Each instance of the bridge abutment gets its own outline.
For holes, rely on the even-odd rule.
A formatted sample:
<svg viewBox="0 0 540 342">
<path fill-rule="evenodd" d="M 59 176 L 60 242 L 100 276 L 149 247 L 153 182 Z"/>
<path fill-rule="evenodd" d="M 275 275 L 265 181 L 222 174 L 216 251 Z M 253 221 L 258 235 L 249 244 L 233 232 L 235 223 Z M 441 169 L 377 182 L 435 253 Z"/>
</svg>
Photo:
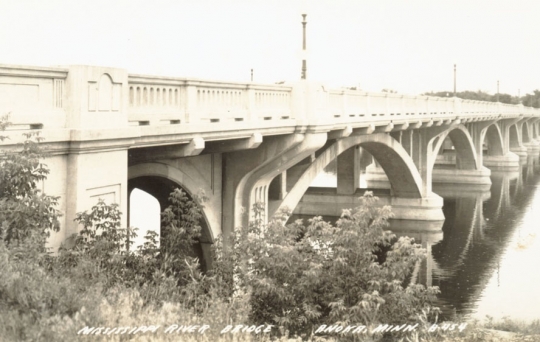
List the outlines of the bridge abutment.
<svg viewBox="0 0 540 342">
<path fill-rule="evenodd" d="M 80 229 L 73 223 L 77 213 L 89 210 L 102 199 L 108 204 L 117 203 L 122 213 L 128 213 L 128 200 L 127 196 L 128 188 L 128 154 L 126 149 L 116 151 L 103 151 L 88 153 L 72 153 L 67 156 L 67 182 L 65 202 L 66 212 L 67 237 Z M 121 220 L 121 227 L 127 227 L 127 215 L 122 215 Z"/>
<path fill-rule="evenodd" d="M 76 233 L 79 229 L 73 221 L 78 212 L 89 210 L 102 198 L 107 204 L 117 203 L 121 212 L 125 214 L 128 210 L 128 188 L 127 184 L 128 166 L 128 146 L 133 142 L 133 133 L 126 131 L 128 124 L 127 102 L 128 86 L 128 75 L 126 70 L 114 68 L 86 66 L 71 66 L 65 80 L 65 92 L 67 101 L 63 104 L 62 92 L 64 89 L 57 88 L 56 103 L 62 103 L 66 113 L 65 125 L 70 131 L 70 143 L 66 153 L 67 181 L 65 200 L 66 234 Z M 127 226 L 127 216 L 122 214 L 121 221 L 122 228 Z"/>
</svg>

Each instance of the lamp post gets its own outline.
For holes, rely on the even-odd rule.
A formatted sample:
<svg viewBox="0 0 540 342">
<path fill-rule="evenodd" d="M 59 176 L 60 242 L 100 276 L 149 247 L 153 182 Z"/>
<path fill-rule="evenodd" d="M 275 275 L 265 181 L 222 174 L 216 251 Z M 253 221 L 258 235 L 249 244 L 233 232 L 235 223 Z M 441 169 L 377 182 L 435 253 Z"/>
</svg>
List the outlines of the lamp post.
<svg viewBox="0 0 540 342">
<path fill-rule="evenodd" d="M 301 79 L 305 80 L 306 78 L 307 69 L 306 56 L 306 26 L 307 22 L 306 20 L 307 14 L 302 14 L 303 20 L 302 19 L 303 31 L 303 53 L 302 66 Z"/>
<path fill-rule="evenodd" d="M 497 82 L 497 102 L 499 102 L 499 79 Z"/>
<path fill-rule="evenodd" d="M 456 64 L 454 64 L 454 95 L 452 96 L 456 97 Z"/>
</svg>

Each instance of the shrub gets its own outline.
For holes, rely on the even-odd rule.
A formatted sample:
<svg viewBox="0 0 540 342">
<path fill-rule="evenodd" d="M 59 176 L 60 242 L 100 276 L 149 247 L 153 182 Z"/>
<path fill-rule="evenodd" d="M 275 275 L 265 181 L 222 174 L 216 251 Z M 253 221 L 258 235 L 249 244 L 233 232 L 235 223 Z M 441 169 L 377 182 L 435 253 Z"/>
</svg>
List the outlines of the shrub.
<svg viewBox="0 0 540 342">
<path fill-rule="evenodd" d="M 51 231 L 58 231 L 60 213 L 56 208 L 58 198 L 42 194 L 38 188 L 38 184 L 45 179 L 49 171 L 46 165 L 40 161 L 46 155 L 39 144 L 41 140 L 38 133 L 29 133 L 24 135 L 26 139 L 17 149 L 4 150 L 0 151 L 0 238 L 6 244 L 15 247 L 25 245 L 23 250 L 28 247 L 28 243 L 32 243 L 31 251 L 45 253 L 45 243 Z M 9 124 L 7 116 L 0 118 L 0 132 Z M 0 135 L 0 142 L 6 138 Z"/>
<path fill-rule="evenodd" d="M 300 221 L 286 226 L 280 216 L 266 226 L 256 222 L 236 234 L 236 244 L 240 255 L 236 257 L 238 284 L 249 287 L 251 308 L 250 318 L 256 323 L 272 322 L 285 328 L 295 335 L 311 336 L 315 328 L 322 324 L 355 324 L 362 323 L 368 327 L 381 322 L 389 324 L 401 324 L 414 321 L 421 309 L 429 307 L 438 290 L 434 288 L 425 288 L 421 285 L 404 285 L 413 268 L 425 256 L 425 252 L 409 238 L 401 238 L 395 242 L 395 236 L 384 229 L 391 214 L 389 207 L 380 208 L 375 206 L 376 199 L 370 192 L 361 198 L 362 205 L 354 211 L 345 211 L 335 226 L 325 222 L 319 217 L 312 219 L 306 227 Z"/>
</svg>

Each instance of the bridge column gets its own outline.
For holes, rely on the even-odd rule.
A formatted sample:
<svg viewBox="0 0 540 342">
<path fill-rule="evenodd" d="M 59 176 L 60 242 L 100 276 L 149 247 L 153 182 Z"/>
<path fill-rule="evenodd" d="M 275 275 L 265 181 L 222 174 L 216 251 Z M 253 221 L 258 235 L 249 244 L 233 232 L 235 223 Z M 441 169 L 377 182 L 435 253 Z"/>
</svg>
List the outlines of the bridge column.
<svg viewBox="0 0 540 342">
<path fill-rule="evenodd" d="M 323 146 L 326 141 L 327 133 L 307 133 L 305 134 L 295 134 L 283 136 L 272 136 L 265 138 L 262 144 L 257 149 L 227 153 L 223 155 L 224 165 L 223 190 L 223 207 L 222 232 L 225 237 L 230 236 L 236 227 L 247 226 L 253 213 L 252 208 L 255 203 L 264 203 L 262 214 L 264 220 L 268 219 L 269 205 L 272 209 L 272 204 L 267 200 L 271 181 L 277 176 L 307 157 Z"/>
<path fill-rule="evenodd" d="M 518 130 L 521 134 L 521 140 L 522 144 L 527 150 L 528 155 L 538 156 L 540 149 L 540 144 L 533 139 L 531 130 L 528 121 L 531 119 L 526 118 L 516 123 Z"/>
<path fill-rule="evenodd" d="M 117 203 L 122 213 L 121 223 L 123 227 L 127 227 L 128 189 L 128 148 L 133 142 L 128 126 L 127 110 L 128 90 L 127 72 L 120 69 L 78 66 L 70 68 L 66 82 L 68 104 L 66 108 L 67 119 L 66 126 L 71 129 L 71 140 L 70 147 L 65 159 L 67 168 L 65 205 L 67 230 L 66 237 L 78 230 L 73 221 L 77 212 L 89 210 L 101 198 L 108 204 Z"/>
<path fill-rule="evenodd" d="M 358 148 L 354 147 L 344 152 L 338 156 L 337 161 L 337 194 L 347 194 L 349 195 L 354 194 L 359 186 L 360 161 Z"/>
<path fill-rule="evenodd" d="M 522 117 L 506 121 L 505 121 L 509 131 L 508 142 L 510 151 L 518 155 L 522 159 L 526 159 L 528 154 L 527 149 L 523 144 L 522 133 Z"/>
<path fill-rule="evenodd" d="M 533 123 L 534 131 L 534 137 L 535 139 L 540 141 L 540 120 L 536 119 Z"/>
<path fill-rule="evenodd" d="M 530 118 L 527 122 L 528 130 L 530 138 L 530 145 L 526 147 L 530 149 L 534 156 L 538 156 L 540 152 L 540 138 L 538 138 L 536 131 L 536 123 L 538 119 L 536 118 Z"/>
</svg>

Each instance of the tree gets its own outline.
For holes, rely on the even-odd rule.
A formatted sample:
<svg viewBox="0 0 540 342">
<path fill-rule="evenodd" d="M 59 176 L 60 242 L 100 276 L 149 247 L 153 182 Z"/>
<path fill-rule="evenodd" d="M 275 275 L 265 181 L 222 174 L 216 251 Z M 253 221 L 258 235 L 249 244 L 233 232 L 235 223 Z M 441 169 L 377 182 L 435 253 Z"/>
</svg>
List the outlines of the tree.
<svg viewBox="0 0 540 342">
<path fill-rule="evenodd" d="M 438 292 L 437 288 L 425 288 L 421 285 L 406 285 L 412 269 L 425 255 L 425 251 L 408 238 L 396 239 L 392 233 L 384 230 L 391 212 L 389 207 L 380 208 L 375 205 L 377 199 L 370 192 L 361 198 L 363 204 L 354 211 L 345 210 L 336 225 L 325 222 L 319 217 L 310 220 L 306 227 L 300 221 L 287 225 L 280 216 L 264 226 L 260 220 L 239 231 L 236 237 L 237 258 L 236 283 L 238 287 L 244 287 L 250 294 L 251 318 L 256 325 L 271 322 L 284 327 L 294 334 L 309 336 L 318 325 L 340 322 L 344 325 L 362 323 L 368 327 L 380 322 L 387 324 L 401 324 L 408 321 L 414 321 L 421 309 L 429 307 Z"/>
<path fill-rule="evenodd" d="M 534 90 L 532 94 L 527 94 L 521 98 L 522 103 L 526 106 L 528 106 L 536 108 L 540 108 L 540 90 Z"/>
<path fill-rule="evenodd" d="M 41 161 L 46 155 L 39 143 L 41 139 L 38 133 L 25 133 L 25 140 L 18 148 L 0 151 L 0 237 L 6 245 L 14 247 L 32 242 L 34 247 L 31 251 L 45 252 L 45 242 L 51 231 L 58 231 L 60 213 L 56 208 L 58 197 L 48 196 L 38 189 L 38 184 L 44 180 L 49 172 L 48 167 Z M 8 117 L 4 116 L 0 121 L 0 129 L 4 130 L 9 124 Z M 0 136 L 0 140 L 5 140 L 6 137 Z"/>
<path fill-rule="evenodd" d="M 501 93 L 493 95 L 480 90 L 476 91 L 462 91 L 456 93 L 456 97 L 463 99 L 480 101 L 497 102 L 497 98 L 500 103 L 514 104 L 518 104 L 524 99 L 507 94 Z M 427 92 L 421 95 L 431 96 L 444 97 L 448 97 L 453 96 L 453 92 L 449 91 L 441 91 L 439 92 Z"/>
</svg>

